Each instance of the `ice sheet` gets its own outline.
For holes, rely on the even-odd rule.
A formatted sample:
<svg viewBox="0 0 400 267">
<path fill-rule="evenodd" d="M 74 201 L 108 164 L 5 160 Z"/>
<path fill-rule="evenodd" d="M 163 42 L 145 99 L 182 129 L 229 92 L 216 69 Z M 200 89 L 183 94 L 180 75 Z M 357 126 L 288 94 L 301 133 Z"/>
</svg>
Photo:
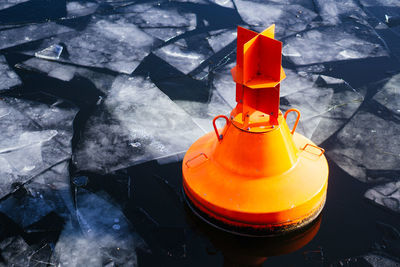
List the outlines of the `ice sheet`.
<svg viewBox="0 0 400 267">
<path fill-rule="evenodd" d="M 95 115 L 90 118 L 83 134 L 84 138 L 79 144 L 74 156 L 74 164 L 81 170 L 89 170 L 101 172 L 107 172 L 145 161 L 181 152 L 185 150 L 203 133 L 200 129 L 184 111 L 175 104 L 152 83 L 148 80 L 138 76 L 134 77 L 120 76 L 115 81 L 107 98 Z"/>
<path fill-rule="evenodd" d="M 58 60 L 63 50 L 63 47 L 59 45 L 55 44 L 54 44 L 43 50 L 36 52 L 35 55 L 36 57 L 51 60 Z"/>
<path fill-rule="evenodd" d="M 188 31 L 194 30 L 197 24 L 196 15 L 192 12 L 174 7 L 174 4 L 169 5 L 165 3 L 137 3 L 137 4 L 125 6 L 118 9 L 118 12 L 127 13 L 134 13 L 135 15 L 133 19 L 134 23 L 145 32 L 158 39 L 165 41 L 169 40 Z"/>
<path fill-rule="evenodd" d="M 174 102 L 189 114 L 192 118 L 195 123 L 205 132 L 209 132 L 213 131 L 212 121 L 215 116 L 220 115 L 227 115 L 231 112 L 231 108 L 226 102 L 219 94 L 218 92 L 214 91 L 210 91 L 210 95 L 207 102 L 195 102 L 183 100 L 174 100 Z"/>
<path fill-rule="evenodd" d="M 24 228 L 38 221 L 51 212 L 55 212 L 61 216 L 68 217 L 69 212 L 73 212 L 73 202 L 71 197 L 69 181 L 68 161 L 64 161 L 46 171 L 34 178 L 23 186 L 19 188 L 17 193 L 11 195 L 4 200 L 0 202 L 0 211 L 4 213 L 20 226 Z"/>
<path fill-rule="evenodd" d="M 151 63 L 155 66 L 149 71 L 147 68 L 139 69 L 140 73 L 148 74 L 158 87 L 163 92 L 180 107 L 189 114 L 196 123 L 198 125 L 206 132 L 213 131 L 212 122 L 213 118 L 218 115 L 228 115 L 232 109 L 227 102 L 223 99 L 218 91 L 216 91 L 212 84 L 208 84 L 203 81 L 200 81 L 192 78 L 188 75 L 185 75 L 161 59 L 153 55 L 151 56 Z"/>
<path fill-rule="evenodd" d="M 315 143 L 320 144 L 327 139 L 343 126 L 354 113 L 360 105 L 364 99 L 362 94 L 350 86 L 343 80 L 323 75 L 316 75 L 308 74 L 303 71 L 298 71 L 288 69 L 284 70 L 287 76 L 282 82 L 281 87 L 281 100 L 280 105 L 283 112 L 291 108 L 297 108 L 302 113 L 296 131 L 311 139 Z M 289 114 L 288 121 L 290 127 L 294 124 L 295 116 Z"/>
<path fill-rule="evenodd" d="M 76 204 L 76 213 L 79 224 L 79 229 L 72 221 L 68 221 L 55 247 L 52 260 L 56 265 L 67 266 L 81 266 L 86 265 L 90 266 L 119 265 L 137 266 L 135 247 L 144 246 L 143 241 L 134 233 L 132 227 L 123 214 L 119 206 L 112 202 L 111 198 L 104 192 L 92 193 L 84 189 L 78 189 L 75 194 Z"/>
<path fill-rule="evenodd" d="M 396 0 L 360 0 L 360 3 L 364 6 L 400 6 L 399 2 Z"/>
<path fill-rule="evenodd" d="M 209 45 L 206 38 L 208 36 L 205 34 L 199 34 L 190 38 L 190 42 L 186 41 L 186 45 L 184 46 L 177 44 L 173 43 L 162 47 L 154 51 L 154 54 L 161 58 L 177 69 L 185 74 L 187 74 L 199 66 L 203 62 L 213 55 L 213 51 Z"/>
<path fill-rule="evenodd" d="M 67 17 L 69 18 L 73 18 L 77 17 L 90 15 L 96 11 L 99 5 L 99 4 L 95 2 L 83 1 L 69 1 L 66 6 L 67 12 Z"/>
<path fill-rule="evenodd" d="M 371 27 L 360 24 L 347 23 L 343 23 L 334 27 L 328 27 L 309 30 L 302 33 L 283 40 L 284 46 L 283 51 L 294 64 L 301 65 L 343 60 L 367 58 L 387 56 L 389 55 L 382 42 Z"/>
<path fill-rule="evenodd" d="M 383 172 L 394 171 L 399 170 L 400 162 L 400 155 L 399 157 L 400 146 L 399 139 L 394 137 L 400 132 L 400 127 L 398 123 L 385 119 L 377 109 L 375 114 L 365 110 L 359 110 L 344 127 L 339 132 L 331 147 L 327 152 L 328 156 L 332 159 L 343 169 L 351 175 L 361 181 L 367 182 L 380 177 L 370 177 L 369 173 L 372 171 L 376 173 Z"/>
<path fill-rule="evenodd" d="M 370 266 L 374 267 L 385 266 L 400 266 L 397 262 L 393 260 L 389 257 L 378 252 L 379 253 L 368 253 L 368 254 L 356 257 L 353 257 L 337 261 L 331 266 Z"/>
<path fill-rule="evenodd" d="M 177 2 L 187 2 L 199 4 L 204 4 L 204 5 L 212 3 L 225 7 L 234 8 L 234 6 L 232 0 L 177 0 Z"/>
<path fill-rule="evenodd" d="M 363 20 L 367 17 L 363 10 L 361 8 L 359 4 L 352 0 L 343 1 L 327 0 L 316 0 L 315 3 L 318 13 L 322 19 L 324 23 L 330 25 L 334 26 L 342 21 L 348 19 L 350 16 L 352 19 Z"/>
<path fill-rule="evenodd" d="M 309 138 L 311 137 L 318 126 L 324 113 L 328 111 L 330 102 L 331 102 L 333 95 L 333 89 L 329 88 L 325 88 L 311 87 L 312 88 L 307 88 L 292 94 L 284 96 L 286 103 L 281 103 L 281 108 L 284 112 L 290 108 L 296 108 L 301 111 L 301 116 L 299 124 L 295 130 L 300 133 Z M 294 117 L 288 117 L 287 123 L 292 126 L 294 122 Z M 284 104 L 288 103 L 288 105 Z"/>
<path fill-rule="evenodd" d="M 185 12 L 176 8 L 170 7 L 162 7 L 155 5 L 147 8 L 141 12 L 139 12 L 135 18 L 135 24 L 142 28 L 180 28 L 188 30 L 193 30 L 196 26 L 196 15 L 193 13 Z"/>
<path fill-rule="evenodd" d="M 30 42 L 46 38 L 55 35 L 59 34 L 74 31 L 70 28 L 53 22 L 47 22 L 45 23 L 33 24 L 25 26 L 14 28 L 9 29 L 1 31 L 0 40 L 0 50 L 11 47 Z"/>
<path fill-rule="evenodd" d="M 107 68 L 114 71 L 125 73 L 131 73 L 136 68 L 139 63 L 150 51 L 155 44 L 155 39 L 141 30 L 133 23 L 134 15 L 127 14 L 123 16 L 111 15 L 93 15 L 90 21 L 84 30 L 78 33 L 73 33 L 61 35 L 44 40 L 38 48 L 34 51 L 28 48 L 23 48 L 21 52 L 32 55 L 38 50 L 43 49 L 53 44 L 62 44 L 66 52 L 66 56 L 58 60 L 68 62 L 84 66 L 99 67 Z"/>
<path fill-rule="evenodd" d="M 9 67 L 4 56 L 0 55 L 0 92 L 4 91 L 21 84 L 21 81 L 17 74 Z"/>
<path fill-rule="evenodd" d="M 18 4 L 29 1 L 30 0 L 4 0 L 0 2 L 0 10 L 5 9 L 9 7 L 11 7 Z"/>
<path fill-rule="evenodd" d="M 212 31 L 209 33 L 210 35 L 207 39 L 209 44 L 215 53 L 219 52 L 219 51 L 230 43 L 236 40 L 237 36 L 236 29 L 223 29 L 225 30 L 220 30 Z"/>
<path fill-rule="evenodd" d="M 0 101 L 0 128 L 2 135 L 0 142 L 0 172 L 2 177 L 0 185 L 0 198 L 17 189 L 18 185 L 24 183 L 68 158 L 71 153 L 70 141 L 72 137 L 72 121 L 77 111 L 73 106 L 67 109 L 54 106 L 50 107 L 46 105 L 30 101 L 11 98 L 6 97 Z"/>
<path fill-rule="evenodd" d="M 233 109 L 236 105 L 236 84 L 233 80 L 230 70 L 236 65 L 236 61 L 235 63 L 228 64 L 219 69 L 215 71 L 213 82 L 214 87 L 217 91 L 229 105 Z"/>
<path fill-rule="evenodd" d="M 295 3 L 292 3 L 288 5 L 275 3 L 271 4 L 264 1 L 256 1 L 234 0 L 239 13 L 243 20 L 248 24 L 254 27 L 256 30 L 261 31 L 268 27 L 272 24 L 276 24 L 276 31 L 277 37 L 281 38 L 284 36 L 290 35 L 296 32 L 305 30 L 310 22 L 318 15 L 311 10 Z"/>
<path fill-rule="evenodd" d="M 233 4 L 232 0 L 210 0 L 210 2 L 212 2 L 216 4 L 220 5 L 224 7 L 234 8 L 234 4 Z"/>
<path fill-rule="evenodd" d="M 395 114 L 400 115 L 400 90 L 399 86 L 400 82 L 400 74 L 397 74 L 390 78 L 390 79 L 385 85 L 374 97 L 375 100 L 387 108 L 392 112 Z"/>
<path fill-rule="evenodd" d="M 46 73 L 50 77 L 52 77 L 66 82 L 70 81 L 75 77 L 83 77 L 87 79 L 95 85 L 97 89 L 105 93 L 106 93 L 110 90 L 112 83 L 116 76 L 105 72 L 96 71 L 83 67 L 78 67 L 73 65 L 69 65 L 52 61 L 50 61 L 34 58 L 32 58 L 17 65 L 19 68 L 29 70 L 37 71 L 42 73 Z"/>
<path fill-rule="evenodd" d="M 23 239 L 23 238 L 19 236 L 11 237 L 5 239 L 1 241 L 0 246 L 0 254 L 2 258 L 8 266 L 29 266 L 31 256 L 34 252 L 29 246 Z"/>
<path fill-rule="evenodd" d="M 376 204 L 384 207 L 390 210 L 395 212 L 400 213 L 400 181 L 392 182 L 385 184 L 377 186 L 367 191 L 364 196 L 371 201 Z M 398 178 L 397 176 L 393 178 Z"/>
</svg>

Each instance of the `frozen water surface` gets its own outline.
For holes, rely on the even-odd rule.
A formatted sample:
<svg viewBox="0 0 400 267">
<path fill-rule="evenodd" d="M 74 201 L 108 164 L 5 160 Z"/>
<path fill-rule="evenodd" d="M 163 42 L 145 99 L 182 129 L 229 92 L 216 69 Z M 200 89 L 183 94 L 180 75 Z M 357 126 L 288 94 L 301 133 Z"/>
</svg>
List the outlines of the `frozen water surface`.
<svg viewBox="0 0 400 267">
<path fill-rule="evenodd" d="M 370 177 L 370 171 L 399 170 L 400 156 L 399 158 L 400 144 L 399 139 L 394 137 L 400 132 L 400 125 L 394 121 L 390 120 L 385 120 L 381 113 L 377 109 L 376 114 L 368 112 L 364 110 L 359 110 L 341 130 L 338 134 L 336 143 L 327 153 L 338 165 L 354 177 L 362 181 L 367 181 L 371 179 L 380 177 Z"/>
<path fill-rule="evenodd" d="M 132 18 L 128 17 L 119 17 L 115 15 L 107 16 L 92 16 L 90 21 L 84 31 L 71 33 L 57 36 L 43 41 L 39 49 L 43 49 L 54 43 L 62 43 L 67 54 L 66 58 L 61 57 L 60 61 L 70 62 L 78 65 L 96 67 L 102 67 L 119 72 L 126 73 L 130 73 L 136 68 L 140 61 L 148 54 L 155 43 L 155 39 L 141 30 L 131 22 Z M 24 53 L 33 54 L 29 49 L 24 48 Z M 114 45 L 117 41 L 118 46 Z"/>
<path fill-rule="evenodd" d="M 230 106 L 232 108 L 236 107 L 236 91 L 231 89 L 236 87 L 236 85 L 232 78 L 231 72 L 230 71 L 236 64 L 237 63 L 233 63 L 226 65 L 222 68 L 218 69 L 215 73 L 214 79 L 213 80 L 213 84 L 217 91 Z"/>
<path fill-rule="evenodd" d="M 74 156 L 74 161 L 78 169 L 108 172 L 137 163 L 173 154 L 186 150 L 192 142 L 202 135 L 202 131 L 184 111 L 175 104 L 152 83 L 148 80 L 141 77 L 135 77 L 121 76 L 116 79 L 107 98 L 96 115 L 89 120 L 84 134 L 86 138 L 81 141 Z"/>
<path fill-rule="evenodd" d="M 343 20 L 349 19 L 349 17 L 355 20 L 361 20 L 367 17 L 362 9 L 356 1 L 350 0 L 344 1 L 324 0 L 326 1 L 320 0 L 315 1 L 318 12 L 322 19 L 325 24 L 334 25 L 338 24 Z"/>
<path fill-rule="evenodd" d="M 5 9 L 21 3 L 29 1 L 30 0 L 5 0 L 0 3 L 0 10 L 3 9 Z"/>
<path fill-rule="evenodd" d="M 398 182 L 393 182 L 377 186 L 372 189 L 368 190 L 365 194 L 365 197 L 370 200 L 377 204 L 387 208 L 395 212 L 400 213 L 400 181 L 396 181 Z"/>
<path fill-rule="evenodd" d="M 166 41 L 184 33 L 195 29 L 197 24 L 196 15 L 190 12 L 185 12 L 176 8 L 170 7 L 159 6 L 155 4 L 154 5 L 138 4 L 119 9 L 122 12 L 133 11 L 137 14 L 134 19 L 136 25 L 138 26 L 146 32 L 156 38 Z"/>
<path fill-rule="evenodd" d="M 17 67 L 22 69 L 36 71 L 34 72 L 44 73 L 53 78 L 68 82 L 72 80 L 77 77 L 83 77 L 93 83 L 96 88 L 105 93 L 109 91 L 113 82 L 115 78 L 115 75 L 104 72 L 100 72 L 89 69 L 84 67 L 80 67 L 72 65 L 68 65 L 52 61 L 50 61 L 34 58 L 32 58 L 17 65 Z"/>
<path fill-rule="evenodd" d="M 0 92 L 4 90 L 6 90 L 12 87 L 17 86 L 21 84 L 21 81 L 17 74 L 9 67 L 4 56 L 0 56 L 0 82 L 1 80 L 0 88 Z"/>
<path fill-rule="evenodd" d="M 236 33 L 236 29 L 229 29 L 227 30 L 219 30 L 210 32 L 210 37 L 207 38 L 209 44 L 215 53 L 220 51 L 221 49 L 225 47 L 230 43 L 236 40 L 237 35 Z"/>
<path fill-rule="evenodd" d="M 55 60 L 59 59 L 63 49 L 63 47 L 59 45 L 52 45 L 49 47 L 44 49 L 44 50 L 36 52 L 35 55 L 36 57 L 51 60 Z"/>
<path fill-rule="evenodd" d="M 142 239 L 134 233 L 132 226 L 126 218 L 117 204 L 113 203 L 111 197 L 105 192 L 92 193 L 84 189 L 76 188 L 74 195 L 76 206 L 76 215 L 77 221 L 67 221 L 66 225 L 54 249 L 54 253 L 52 257 L 52 262 L 64 266 L 82 266 L 82 264 L 97 265 L 108 264 L 112 266 L 117 265 L 136 266 L 137 262 L 135 248 L 140 247 L 146 249 Z"/>
<path fill-rule="evenodd" d="M 284 40 L 284 54 L 287 53 L 288 58 L 295 64 L 301 65 L 306 64 L 313 64 L 323 62 L 335 61 L 375 57 L 388 56 L 388 52 L 379 39 L 379 38 L 369 26 L 365 26 L 360 24 L 356 25 L 347 23 L 339 26 L 316 29 L 309 30 L 288 38 Z"/>
<path fill-rule="evenodd" d="M 55 107 L 51 107 L 38 103 L 11 98 L 5 98 L 0 101 L 0 114 L 2 138 L 0 142 L 0 162 L 2 177 L 0 189 L 0 196 L 3 197 L 9 193 L 17 189 L 16 185 L 24 183 L 45 171 L 55 165 L 67 159 L 71 155 L 70 141 L 72 137 L 72 121 L 76 113 L 74 108 L 66 110 Z"/>
<path fill-rule="evenodd" d="M 99 3 L 87 1 L 69 1 L 66 6 L 67 14 L 68 18 L 84 16 L 92 14 L 96 11 L 99 6 Z"/>
<path fill-rule="evenodd" d="M 375 100 L 395 114 L 399 115 L 400 113 L 400 75 L 394 75 L 385 85 L 374 97 Z"/>
<path fill-rule="evenodd" d="M 0 266 L 253 266 L 255 262 L 262 266 L 400 266 L 399 192 L 400 163 L 399 48 L 399 1 L 369 0 L 320 1 L 302 0 L 182 0 L 178 1 L 46 0 L 6 0 L 0 2 Z M 314 238 L 302 248 L 290 254 L 285 248 L 293 245 L 288 241 L 282 252 L 277 238 L 271 243 L 275 254 L 271 256 L 271 247 L 263 247 L 270 242 L 237 239 L 206 226 L 185 208 L 182 192 L 182 158 L 187 148 L 205 132 L 213 131 L 212 120 L 218 114 L 227 115 L 235 105 L 235 86 L 229 70 L 235 65 L 236 29 L 238 25 L 260 32 L 272 23 L 276 23 L 276 38 L 284 43 L 282 63 L 287 76 L 281 85 L 281 109 L 297 108 L 302 112 L 297 130 L 325 149 L 330 171 L 327 201 Z M 40 58 L 34 56 L 40 51 L 52 53 Z M 289 127 L 293 126 L 294 116 L 288 116 Z"/>
<path fill-rule="evenodd" d="M 59 34 L 74 31 L 71 28 L 57 24 L 53 22 L 48 22 L 46 23 L 34 24 L 3 30 L 1 31 L 0 40 L 0 50 L 11 47 L 38 40 Z"/>
<path fill-rule="evenodd" d="M 296 32 L 305 30 L 308 26 L 317 16 L 317 14 L 311 10 L 295 3 L 291 3 L 290 5 L 274 3 L 266 3 L 261 1 L 234 0 L 239 13 L 243 20 L 248 24 L 254 27 L 259 31 L 261 31 L 272 24 L 276 24 L 276 32 L 280 39 L 284 36 L 291 35 Z"/>
<path fill-rule="evenodd" d="M 45 171 L 22 186 L 18 189 L 17 193 L 11 195 L 0 203 L 0 211 L 7 215 L 16 223 L 23 228 L 24 228 L 38 221 L 51 212 L 56 212 L 61 216 L 65 216 L 71 212 L 73 208 L 70 192 L 68 167 L 67 160 Z"/>
<path fill-rule="evenodd" d="M 154 50 L 154 54 L 164 60 L 177 69 L 185 74 L 187 74 L 192 71 L 207 59 L 213 55 L 213 52 L 207 41 L 205 33 L 197 36 L 192 37 L 190 42 L 186 41 L 184 45 L 178 44 L 173 43 L 162 47 L 155 51 Z"/>
</svg>

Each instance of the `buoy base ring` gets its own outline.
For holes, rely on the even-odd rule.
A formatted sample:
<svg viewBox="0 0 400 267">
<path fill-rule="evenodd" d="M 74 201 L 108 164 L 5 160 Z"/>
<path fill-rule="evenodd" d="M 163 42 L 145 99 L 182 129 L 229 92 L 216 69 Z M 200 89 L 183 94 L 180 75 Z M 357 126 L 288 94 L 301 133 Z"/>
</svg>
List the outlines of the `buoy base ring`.
<svg viewBox="0 0 400 267">
<path fill-rule="evenodd" d="M 183 199 L 192 212 L 203 221 L 212 226 L 218 229 L 231 234 L 247 237 L 270 237 L 286 235 L 305 228 L 317 219 L 324 207 L 326 199 L 326 193 L 322 202 L 316 209 L 312 211 L 301 220 L 299 221 L 276 225 L 270 224 L 257 225 L 234 222 L 217 216 L 206 213 L 200 210 L 193 202 L 185 189 L 183 184 L 182 191 Z"/>
</svg>

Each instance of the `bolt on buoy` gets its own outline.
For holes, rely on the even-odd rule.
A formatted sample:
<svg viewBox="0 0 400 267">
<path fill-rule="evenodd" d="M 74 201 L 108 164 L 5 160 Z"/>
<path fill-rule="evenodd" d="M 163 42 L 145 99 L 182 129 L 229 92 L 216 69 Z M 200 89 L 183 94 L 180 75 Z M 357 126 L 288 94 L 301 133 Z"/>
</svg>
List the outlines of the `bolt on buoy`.
<svg viewBox="0 0 400 267">
<path fill-rule="evenodd" d="M 214 132 L 210 132 L 199 139 L 191 146 L 184 157 L 182 167 L 185 198 L 192 209 L 198 216 L 215 226 L 235 233 L 247 235 L 275 235 L 285 233 L 303 227 L 317 218 L 325 204 L 329 171 L 323 149 L 315 145 L 312 141 L 295 131 L 300 118 L 300 111 L 292 108 L 283 113 L 279 110 L 279 101 L 280 83 L 286 76 L 281 65 L 282 51 L 282 43 L 274 39 L 275 24 L 260 33 L 238 27 L 237 32 L 237 65 L 230 71 L 236 84 L 236 106 L 228 117 L 221 114 L 213 119 Z M 297 117 L 291 130 L 285 120 L 290 112 L 296 113 Z M 215 121 L 221 118 L 225 119 L 226 125 L 221 129 L 217 129 Z"/>
</svg>

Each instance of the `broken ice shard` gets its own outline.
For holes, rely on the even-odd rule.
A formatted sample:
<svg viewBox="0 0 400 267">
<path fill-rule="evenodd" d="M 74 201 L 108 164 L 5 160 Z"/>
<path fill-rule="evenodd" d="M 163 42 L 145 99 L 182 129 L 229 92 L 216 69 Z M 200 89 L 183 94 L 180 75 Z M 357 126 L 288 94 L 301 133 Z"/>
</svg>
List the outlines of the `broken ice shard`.
<svg viewBox="0 0 400 267">
<path fill-rule="evenodd" d="M 161 58 L 177 69 L 185 74 L 187 74 L 197 68 L 200 64 L 213 55 L 213 52 L 206 38 L 206 34 L 199 34 L 201 35 L 192 36 L 190 40 L 186 40 L 184 45 L 173 43 L 162 47 L 155 51 L 154 50 L 154 54 Z"/>
<path fill-rule="evenodd" d="M 0 49 L 3 49 L 15 46 L 34 41 L 49 37 L 55 35 L 68 32 L 73 31 L 71 28 L 64 26 L 58 24 L 54 22 L 45 22 L 47 23 L 33 24 L 29 25 L 5 30 L 2 31 L 0 37 Z"/>
<path fill-rule="evenodd" d="M 235 40 L 237 36 L 236 31 L 236 29 L 224 29 L 222 30 L 218 30 L 209 32 L 210 36 L 206 38 L 209 44 L 212 48 L 215 53 L 219 52 L 220 50 Z"/>
<path fill-rule="evenodd" d="M 21 3 L 29 1 L 30 0 L 4 0 L 0 2 L 0 10 L 8 8 L 16 5 Z"/>
<path fill-rule="evenodd" d="M 255 1 L 237 0 L 233 0 L 241 17 L 246 23 L 254 27 L 255 30 L 261 31 L 271 24 L 276 24 L 277 36 L 287 36 L 299 31 L 302 31 L 306 29 L 308 24 L 312 22 L 318 15 L 308 7 L 304 7 L 296 3 L 286 4 L 268 3 Z"/>
<path fill-rule="evenodd" d="M 399 152 L 400 150 L 400 144 L 395 137 L 400 132 L 400 128 L 399 124 L 393 121 L 384 118 L 382 112 L 380 115 L 378 110 L 366 110 L 360 109 L 351 119 L 338 133 L 331 147 L 327 151 L 328 156 L 338 164 L 343 169 L 358 180 L 366 182 L 375 177 L 370 177 L 369 173 L 372 169 L 376 172 L 383 172 L 389 170 L 394 171 L 399 170 L 400 162 Z M 376 114 L 370 112 L 376 112 Z"/>
<path fill-rule="evenodd" d="M 236 98 L 235 96 L 236 92 L 234 89 L 236 86 L 235 82 L 233 81 L 232 76 L 230 70 L 237 64 L 234 62 L 232 63 L 224 66 L 215 71 L 213 82 L 214 86 L 217 91 L 230 106 L 230 108 L 234 108 L 236 105 Z"/>
<path fill-rule="evenodd" d="M 385 254 L 379 251 L 377 252 L 371 252 L 367 254 L 355 257 L 352 257 L 336 261 L 330 266 L 371 266 L 375 267 L 382 266 L 399 266 L 398 262 L 392 259 L 394 258 L 390 256 Z"/>
<path fill-rule="evenodd" d="M 58 266 L 102 266 L 106 263 L 115 264 L 119 266 L 137 266 L 135 247 L 143 246 L 143 242 L 139 236 L 133 231 L 131 225 L 122 212 L 121 208 L 113 202 L 109 195 L 104 192 L 99 192 L 95 194 L 83 189 L 78 189 L 75 196 L 76 204 L 76 213 L 79 224 L 79 228 L 73 221 L 68 221 L 54 249 L 51 262 Z"/>
<path fill-rule="evenodd" d="M 231 109 L 224 99 L 220 96 L 219 92 L 208 86 L 203 82 L 194 79 L 186 75 L 174 68 L 166 62 L 155 55 L 151 54 L 147 59 L 154 65 L 150 69 L 145 63 L 136 71 L 144 75 L 150 75 L 151 80 L 154 81 L 158 88 L 177 104 L 181 108 L 191 116 L 194 122 L 198 125 L 206 132 L 212 131 L 213 129 L 211 121 L 216 116 L 222 114 L 228 114 Z"/>
<path fill-rule="evenodd" d="M 39 58 L 47 59 L 52 60 L 58 60 L 62 52 L 63 48 L 62 46 L 55 44 L 56 45 L 51 45 L 51 46 L 40 51 L 35 53 L 35 56 Z"/>
<path fill-rule="evenodd" d="M 367 191 L 364 196 L 368 199 L 372 201 L 376 204 L 384 207 L 390 210 L 395 212 L 400 213 L 400 181 L 396 181 L 398 182 L 392 182 L 377 186 Z"/>
<path fill-rule="evenodd" d="M 373 98 L 375 100 L 395 114 L 396 114 L 400 115 L 400 91 L 399 87 L 400 81 L 400 74 L 397 74 L 390 78 L 384 86 Z"/>
<path fill-rule="evenodd" d="M 0 202 L 0 211 L 4 213 L 16 223 L 23 228 L 24 228 L 38 221 L 51 212 L 55 212 L 61 216 L 68 217 L 67 214 L 73 211 L 73 202 L 70 193 L 70 189 L 68 165 L 68 161 L 65 161 L 45 171 L 25 184 L 24 186 L 20 186 L 18 193 L 12 194 Z"/>
<path fill-rule="evenodd" d="M 343 1 L 327 0 L 316 0 L 315 2 L 316 8 L 324 23 L 326 26 L 326 24 L 334 26 L 338 24 L 345 18 L 350 17 L 357 20 L 358 22 L 363 20 L 367 18 L 367 16 L 362 9 L 359 4 L 352 0 Z"/>
<path fill-rule="evenodd" d="M 306 31 L 299 35 L 289 37 L 284 42 L 283 53 L 287 55 L 292 62 L 297 65 L 302 65 L 336 61 L 352 59 L 356 59 L 387 56 L 389 55 L 387 50 L 385 50 L 380 38 L 375 32 L 375 30 L 369 26 L 358 24 L 356 28 L 352 23 L 343 23 L 334 27 L 319 28 Z"/>
<path fill-rule="evenodd" d="M 144 3 L 131 5 L 117 9 L 119 12 L 126 13 L 130 13 L 132 12 L 136 15 L 132 17 L 135 24 L 147 33 L 156 38 L 167 41 L 188 31 L 193 31 L 196 27 L 197 23 L 195 14 L 189 11 L 166 5 L 160 6 L 156 4 Z"/>
<path fill-rule="evenodd" d="M 69 1 L 66 6 L 67 12 L 67 17 L 69 18 L 73 18 L 77 17 L 90 15 L 96 11 L 99 5 L 99 4 L 94 2 L 78 1 Z"/>
<path fill-rule="evenodd" d="M 25 241 L 22 237 L 18 236 L 13 236 L 5 239 L 0 242 L 0 254 L 3 262 L 8 264 L 4 266 L 29 266 L 30 262 L 31 255 L 33 255 L 34 251 Z"/>
<path fill-rule="evenodd" d="M 139 76 L 132 77 L 120 76 L 114 82 L 108 96 L 88 122 L 85 127 L 82 140 L 80 141 L 74 154 L 73 161 L 79 170 L 88 170 L 100 172 L 107 172 L 150 160 L 178 153 L 187 149 L 194 140 L 203 134 L 201 130 L 192 120 L 189 115 L 175 104 L 150 81 Z"/>
<path fill-rule="evenodd" d="M 22 184 L 61 162 L 69 158 L 71 153 L 72 123 L 74 117 L 77 111 L 75 107 L 60 108 L 31 101 L 6 97 L 0 100 L 0 130 L 1 134 L 0 143 L 0 173 L 2 177 L 0 184 L 0 198 L 3 197 L 16 189 L 15 185 Z"/>
<path fill-rule="evenodd" d="M 0 92 L 4 91 L 21 84 L 21 81 L 17 74 L 9 67 L 4 56 L 0 55 Z"/>
<path fill-rule="evenodd" d="M 84 67 L 80 67 L 61 63 L 53 61 L 44 60 L 36 58 L 32 58 L 28 60 L 18 64 L 17 65 L 18 68 L 31 71 L 42 73 L 46 73 L 50 77 L 58 79 L 64 81 L 68 82 L 72 80 L 77 77 L 83 77 L 85 78 L 95 85 L 96 88 L 104 93 L 107 93 L 111 87 L 112 83 L 115 79 L 115 75 L 107 73 L 106 71 L 96 71 L 89 68 Z"/>
<path fill-rule="evenodd" d="M 39 48 L 33 50 L 30 46 L 21 47 L 21 52 L 25 54 L 32 55 L 38 50 L 46 48 L 53 44 L 63 44 L 64 50 L 68 53 L 68 57 L 61 57 L 57 60 L 61 61 L 89 67 L 94 67 L 107 68 L 114 71 L 130 74 L 139 64 L 142 59 L 149 53 L 155 44 L 157 44 L 157 40 L 141 30 L 133 23 L 134 17 L 131 13 L 126 15 L 96 15 L 92 15 L 85 29 L 79 32 L 73 32 L 65 34 L 60 34 L 42 41 Z"/>
</svg>

